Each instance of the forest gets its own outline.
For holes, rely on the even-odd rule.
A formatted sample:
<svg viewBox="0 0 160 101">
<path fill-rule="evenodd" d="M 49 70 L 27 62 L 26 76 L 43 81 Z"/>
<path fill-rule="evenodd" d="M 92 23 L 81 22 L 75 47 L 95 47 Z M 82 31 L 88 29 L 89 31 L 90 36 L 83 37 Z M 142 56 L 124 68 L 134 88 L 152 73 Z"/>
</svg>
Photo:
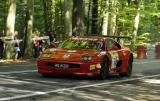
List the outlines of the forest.
<svg viewBox="0 0 160 101">
<path fill-rule="evenodd" d="M 52 32 L 55 34 L 57 40 L 63 40 L 70 36 L 77 35 L 94 35 L 98 36 L 105 35 L 128 36 L 132 37 L 131 45 L 148 44 L 154 44 L 160 41 L 160 0 L 1 0 L 0 5 L 0 36 L 8 37 L 13 35 L 11 34 L 18 30 L 18 37 L 23 40 L 21 46 L 23 53 L 24 57 L 28 58 L 32 56 L 33 51 L 32 40 L 33 33 L 37 28 L 41 35 L 47 35 L 47 33 Z M 6 46 L 6 58 L 11 58 L 12 54 L 12 48 L 9 42 Z"/>
</svg>

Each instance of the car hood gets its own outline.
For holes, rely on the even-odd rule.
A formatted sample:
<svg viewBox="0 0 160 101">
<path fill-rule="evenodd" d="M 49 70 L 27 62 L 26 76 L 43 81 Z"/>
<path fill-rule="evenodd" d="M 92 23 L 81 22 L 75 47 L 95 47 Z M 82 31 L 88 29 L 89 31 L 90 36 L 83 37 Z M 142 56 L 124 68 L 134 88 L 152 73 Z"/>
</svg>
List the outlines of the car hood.
<svg viewBox="0 0 160 101">
<path fill-rule="evenodd" d="M 50 48 L 52 49 L 48 49 L 42 53 L 44 54 L 48 54 L 52 55 L 48 58 L 60 60 L 75 61 L 80 61 L 82 57 L 83 56 L 87 56 L 96 57 L 99 53 L 99 51 L 92 49 L 64 49 L 54 48 Z"/>
</svg>

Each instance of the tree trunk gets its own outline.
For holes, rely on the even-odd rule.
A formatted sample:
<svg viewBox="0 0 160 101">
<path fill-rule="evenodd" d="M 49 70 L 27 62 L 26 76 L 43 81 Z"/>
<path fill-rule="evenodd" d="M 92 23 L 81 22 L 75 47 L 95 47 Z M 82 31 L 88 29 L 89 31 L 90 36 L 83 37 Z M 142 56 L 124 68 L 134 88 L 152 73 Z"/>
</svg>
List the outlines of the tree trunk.
<svg viewBox="0 0 160 101">
<path fill-rule="evenodd" d="M 92 29 L 91 34 L 94 35 L 98 35 L 99 34 L 98 29 L 99 29 L 98 26 L 98 0 L 93 0 L 92 3 L 93 1 L 92 10 Z"/>
<path fill-rule="evenodd" d="M 73 2 L 72 1 L 74 0 L 64 0 L 65 16 L 64 15 L 65 23 L 65 28 L 64 26 L 65 30 L 65 34 L 68 36 L 72 36 L 72 12 L 73 6 Z"/>
<path fill-rule="evenodd" d="M 136 38 L 138 31 L 139 24 L 140 16 L 140 5 L 141 1 L 139 0 L 138 0 L 136 4 L 137 8 L 137 13 L 134 20 L 134 24 L 133 37 L 134 35 L 133 40 L 133 45 L 135 45 Z"/>
<path fill-rule="evenodd" d="M 117 14 L 117 8 L 118 10 L 117 5 L 117 0 L 111 0 L 111 11 L 110 24 L 110 33 L 108 34 L 113 35 L 117 34 L 116 33 L 116 28 Z"/>
<path fill-rule="evenodd" d="M 6 32 L 7 36 L 11 36 L 11 33 L 14 33 L 15 22 L 16 12 L 16 0 L 8 0 L 9 4 L 8 6 L 9 6 L 7 20 L 7 27 Z"/>
<path fill-rule="evenodd" d="M 86 34 L 89 35 L 91 33 L 91 29 L 90 31 L 91 27 L 90 28 L 91 22 L 90 24 L 91 20 L 90 22 L 90 16 L 92 12 L 91 11 L 91 6 L 92 0 L 89 0 L 88 8 L 87 12 L 88 10 L 87 17 L 87 30 L 86 28 L 87 32 Z"/>
<path fill-rule="evenodd" d="M 53 5 L 55 2 L 56 1 L 48 0 L 43 0 L 43 6 L 44 12 L 45 26 L 45 31 L 48 32 L 53 32 L 54 29 L 53 28 L 54 23 L 53 16 L 54 18 L 53 11 L 54 13 L 53 9 Z"/>
<path fill-rule="evenodd" d="M 7 19 L 6 30 L 6 36 L 7 36 L 11 37 L 14 32 L 15 23 L 16 9 L 16 0 L 8 0 L 8 8 L 9 6 Z M 9 43 L 7 43 L 6 46 L 6 52 L 5 50 L 6 54 L 6 58 L 8 59 L 11 59 L 13 55 L 13 46 Z"/>
<path fill-rule="evenodd" d="M 84 35 L 84 31 L 85 33 L 84 28 L 84 11 L 83 0 L 73 0 L 73 16 L 72 21 L 73 29 L 72 27 L 73 33 L 73 35 Z"/>
<path fill-rule="evenodd" d="M 32 37 L 33 39 L 32 35 L 33 25 L 33 13 L 34 9 L 33 4 L 34 6 L 34 0 L 28 0 L 27 3 L 27 12 L 26 17 L 27 17 L 26 21 L 27 19 L 26 23 L 27 21 L 26 25 L 27 23 L 26 28 L 27 26 L 26 31 L 27 31 L 25 37 L 26 35 L 25 40 L 25 47 L 24 54 L 25 52 L 25 57 L 29 58 L 29 57 L 33 56 L 33 42 Z"/>
<path fill-rule="evenodd" d="M 109 0 L 105 0 L 106 4 L 105 5 L 105 10 L 103 16 L 104 16 L 103 21 L 102 35 L 108 35 L 108 23 L 109 9 Z"/>
<path fill-rule="evenodd" d="M 47 7 L 47 3 L 48 5 L 47 1 L 49 0 L 43 0 L 43 10 L 44 8 L 43 12 L 44 10 L 44 15 L 45 27 L 45 32 L 49 32 L 48 31 L 49 26 L 47 20 L 48 22 L 48 18 Z"/>
</svg>

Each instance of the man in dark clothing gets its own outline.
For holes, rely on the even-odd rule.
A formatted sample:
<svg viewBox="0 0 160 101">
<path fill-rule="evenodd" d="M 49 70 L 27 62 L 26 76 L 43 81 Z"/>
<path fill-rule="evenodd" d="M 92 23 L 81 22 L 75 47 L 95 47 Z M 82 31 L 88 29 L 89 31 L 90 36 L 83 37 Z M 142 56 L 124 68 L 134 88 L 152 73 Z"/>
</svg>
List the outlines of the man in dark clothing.
<svg viewBox="0 0 160 101">
<path fill-rule="evenodd" d="M 34 58 L 38 58 L 40 54 L 40 39 L 39 38 L 40 32 L 36 30 L 34 33 L 33 45 L 34 51 Z"/>
<path fill-rule="evenodd" d="M 0 59 L 4 58 L 3 57 L 4 51 L 4 42 L 1 38 L 0 41 Z"/>
</svg>

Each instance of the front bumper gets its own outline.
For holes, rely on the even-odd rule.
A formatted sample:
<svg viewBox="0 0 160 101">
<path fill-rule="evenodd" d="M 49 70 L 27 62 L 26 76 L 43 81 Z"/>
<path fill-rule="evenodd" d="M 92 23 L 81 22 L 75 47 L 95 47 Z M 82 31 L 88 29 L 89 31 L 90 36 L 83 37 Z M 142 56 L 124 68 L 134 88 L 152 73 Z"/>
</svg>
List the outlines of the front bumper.
<svg viewBox="0 0 160 101">
<path fill-rule="evenodd" d="M 50 59 L 38 59 L 37 62 L 38 72 L 42 74 L 57 74 L 72 75 L 85 75 L 90 76 L 95 75 L 99 75 L 101 66 L 101 62 L 77 62 L 61 61 L 57 63 L 68 64 L 70 65 L 70 66 L 66 68 L 61 67 L 59 68 L 58 68 L 53 65 L 48 65 L 48 63 L 54 63 L 56 62 Z"/>
</svg>

